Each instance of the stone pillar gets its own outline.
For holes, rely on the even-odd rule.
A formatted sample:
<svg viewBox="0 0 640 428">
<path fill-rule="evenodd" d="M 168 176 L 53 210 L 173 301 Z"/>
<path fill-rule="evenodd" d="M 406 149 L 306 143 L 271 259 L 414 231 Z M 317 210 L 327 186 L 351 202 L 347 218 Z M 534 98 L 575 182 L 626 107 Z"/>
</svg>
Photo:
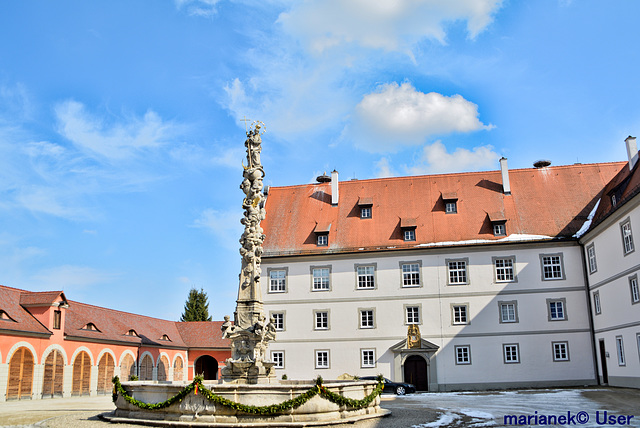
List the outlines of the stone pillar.
<svg viewBox="0 0 640 428">
<path fill-rule="evenodd" d="M 34 371 L 32 389 L 32 399 L 42 399 L 42 392 L 44 373 L 44 364 L 34 364 Z"/>
<path fill-rule="evenodd" d="M 63 373 L 63 398 L 72 397 L 73 368 L 73 364 L 69 364 L 64 366 Z"/>
<path fill-rule="evenodd" d="M 8 383 L 8 378 L 9 364 L 0 364 L 0 402 L 5 402 L 6 400 L 6 395 Z"/>
</svg>

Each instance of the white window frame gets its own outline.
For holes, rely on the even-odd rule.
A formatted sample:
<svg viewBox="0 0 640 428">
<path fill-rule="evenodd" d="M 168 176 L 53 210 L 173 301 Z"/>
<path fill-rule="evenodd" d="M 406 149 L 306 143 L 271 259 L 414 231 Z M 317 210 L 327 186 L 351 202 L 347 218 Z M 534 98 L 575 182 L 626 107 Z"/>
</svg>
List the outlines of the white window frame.
<svg viewBox="0 0 640 428">
<path fill-rule="evenodd" d="M 359 329 L 375 329 L 375 310 L 372 308 L 367 308 L 365 309 L 359 309 Z"/>
<path fill-rule="evenodd" d="M 329 330 L 330 325 L 329 324 L 329 310 L 314 310 L 314 330 L 319 331 Z"/>
<path fill-rule="evenodd" d="M 412 288 L 421 286 L 421 262 L 400 262 L 401 278 L 401 284 L 402 288 Z"/>
<path fill-rule="evenodd" d="M 453 201 L 452 200 L 448 201 L 445 201 L 445 213 L 450 214 L 458 213 L 457 212 L 457 201 Z"/>
<path fill-rule="evenodd" d="M 503 344 L 503 358 L 505 364 L 511 364 L 520 363 L 520 359 L 519 344 L 515 343 L 509 344 Z"/>
<path fill-rule="evenodd" d="M 405 325 L 416 324 L 421 324 L 421 309 L 420 305 L 405 305 Z"/>
<path fill-rule="evenodd" d="M 268 268 L 269 286 L 269 293 L 287 293 L 287 284 L 288 268 Z"/>
<path fill-rule="evenodd" d="M 493 257 L 494 274 L 495 282 L 498 283 L 502 283 L 517 282 L 517 278 L 515 268 L 515 256 L 508 256 L 506 257 Z"/>
<path fill-rule="evenodd" d="M 355 266 L 356 276 L 356 289 L 361 290 L 370 290 L 376 288 L 376 264 L 364 264 Z"/>
<path fill-rule="evenodd" d="M 519 323 L 518 316 L 517 300 L 512 301 L 498 301 L 499 313 L 499 323 Z M 511 317 L 511 311 L 508 309 L 511 305 L 513 308 L 513 317 Z M 503 307 L 507 308 L 506 314 Z M 508 316 L 505 318 L 505 314 Z"/>
<path fill-rule="evenodd" d="M 463 304 L 451 304 L 452 325 L 469 325 L 469 306 L 468 302 Z"/>
<path fill-rule="evenodd" d="M 275 363 L 274 368 L 279 369 L 284 369 L 285 367 L 285 357 L 284 359 L 285 352 L 283 351 L 271 351 L 271 361 Z"/>
<path fill-rule="evenodd" d="M 331 266 L 311 266 L 312 291 L 331 291 Z"/>
<path fill-rule="evenodd" d="M 623 252 L 625 256 L 631 253 L 635 250 L 632 234 L 631 224 L 629 218 L 628 218 L 620 224 L 620 227 L 622 236 L 623 248 Z"/>
<path fill-rule="evenodd" d="M 623 337 L 621 336 L 616 336 L 616 346 L 618 361 L 618 365 L 621 366 L 626 366 L 626 362 L 624 350 Z"/>
<path fill-rule="evenodd" d="M 328 246 L 328 233 L 318 233 L 316 239 L 316 245 L 320 247 L 323 246 Z"/>
<path fill-rule="evenodd" d="M 376 368 L 376 351 L 372 348 L 367 349 L 361 349 L 360 352 L 361 359 L 361 363 L 360 368 Z"/>
<path fill-rule="evenodd" d="M 547 299 L 548 317 L 548 321 L 566 321 L 568 318 L 567 313 L 566 298 L 555 298 L 551 299 Z M 561 312 L 561 314 L 558 313 Z"/>
<path fill-rule="evenodd" d="M 276 332 L 277 331 L 285 331 L 285 313 L 283 312 L 271 312 L 269 317 L 274 319 L 274 324 Z"/>
<path fill-rule="evenodd" d="M 416 241 L 416 236 L 415 229 L 413 228 L 409 229 L 404 229 L 403 232 L 403 237 L 404 241 Z"/>
<path fill-rule="evenodd" d="M 493 226 L 493 232 L 494 236 L 505 236 L 507 235 L 506 230 L 506 223 L 502 222 L 500 223 L 494 223 Z"/>
<path fill-rule="evenodd" d="M 458 345 L 454 346 L 454 350 L 455 364 L 458 365 L 471 365 L 471 354 L 470 345 Z"/>
<path fill-rule="evenodd" d="M 631 297 L 631 303 L 634 304 L 640 303 L 640 287 L 638 281 L 638 276 L 636 275 L 632 275 L 634 276 L 629 277 L 629 282 Z"/>
<path fill-rule="evenodd" d="M 359 216 L 363 219 L 368 219 L 372 218 L 372 207 L 368 206 L 369 207 L 361 207 L 361 216 Z"/>
<path fill-rule="evenodd" d="M 558 253 L 556 254 L 541 254 L 540 258 L 542 274 L 542 281 L 565 280 L 565 272 L 563 262 L 563 253 Z"/>
<path fill-rule="evenodd" d="M 452 286 L 463 285 L 469 285 L 468 259 L 446 259 L 447 273 L 447 284 Z"/>
<path fill-rule="evenodd" d="M 597 262 L 596 258 L 595 247 L 593 243 L 586 247 L 588 263 L 589 271 L 590 274 L 597 272 Z"/>
<path fill-rule="evenodd" d="M 315 350 L 315 368 L 318 369 L 329 369 L 330 367 L 330 351 L 328 350 Z"/>
<path fill-rule="evenodd" d="M 561 341 L 559 342 L 552 342 L 552 349 L 553 361 L 562 362 L 570 361 L 569 354 L 569 347 L 567 341 Z"/>
<path fill-rule="evenodd" d="M 595 315 L 600 315 L 602 311 L 599 291 L 594 291 L 593 294 L 594 309 Z"/>
</svg>

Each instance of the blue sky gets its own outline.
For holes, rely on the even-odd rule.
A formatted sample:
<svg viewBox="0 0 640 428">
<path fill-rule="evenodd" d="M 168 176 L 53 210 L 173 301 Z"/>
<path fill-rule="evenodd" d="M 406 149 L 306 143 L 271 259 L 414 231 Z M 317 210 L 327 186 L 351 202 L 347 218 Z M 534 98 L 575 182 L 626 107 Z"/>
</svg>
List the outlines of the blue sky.
<svg viewBox="0 0 640 428">
<path fill-rule="evenodd" d="M 338 170 L 343 179 L 498 169 L 498 158 L 507 156 L 510 168 L 530 167 L 536 159 L 550 159 L 554 165 L 625 160 L 624 138 L 640 132 L 640 33 L 637 24 L 639 1 L 398 0 L 394 1 L 340 0 L 189 0 L 23 1 L 0 4 L 0 284 L 32 290 L 64 290 L 69 299 L 167 319 L 179 319 L 190 287 L 203 288 L 210 297 L 210 312 L 217 320 L 234 311 L 240 265 L 241 164 L 244 154 L 244 117 L 266 123 L 262 156 L 268 186 L 306 184 L 324 171 Z"/>
</svg>

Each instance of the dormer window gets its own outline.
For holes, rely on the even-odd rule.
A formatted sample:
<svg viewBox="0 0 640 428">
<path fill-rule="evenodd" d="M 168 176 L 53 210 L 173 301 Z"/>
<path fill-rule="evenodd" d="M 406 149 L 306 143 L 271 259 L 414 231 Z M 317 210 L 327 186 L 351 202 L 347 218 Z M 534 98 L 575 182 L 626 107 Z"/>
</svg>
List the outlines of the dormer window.
<svg viewBox="0 0 640 428">
<path fill-rule="evenodd" d="M 450 214 L 457 213 L 457 202 L 458 198 L 456 192 L 450 192 L 446 193 L 443 193 L 442 196 L 445 206 L 445 213 Z"/>
<path fill-rule="evenodd" d="M 331 223 L 317 223 L 314 232 L 316 235 L 316 242 L 317 246 L 328 246 L 328 240 Z"/>
<path fill-rule="evenodd" d="M 360 209 L 360 217 L 363 219 L 372 218 L 372 212 L 373 198 L 369 197 L 360 197 L 358 201 L 358 205 Z"/>
<path fill-rule="evenodd" d="M 404 241 L 416 241 L 416 232 L 417 223 L 415 218 L 402 218 L 400 224 Z"/>
<path fill-rule="evenodd" d="M 497 223 L 493 225 L 493 228 L 494 236 L 506 236 L 506 227 L 505 223 Z"/>
<path fill-rule="evenodd" d="M 54 311 L 53 322 L 53 329 L 61 329 L 61 322 L 62 314 L 60 310 L 56 310 Z"/>
<path fill-rule="evenodd" d="M 135 330 L 134 329 L 130 329 L 127 333 L 124 334 L 126 335 L 135 337 L 139 337 L 139 336 Z"/>
<path fill-rule="evenodd" d="M 507 236 L 506 229 L 506 218 L 502 212 L 494 212 L 488 214 L 490 220 L 492 224 L 493 232 L 494 236 Z"/>
<path fill-rule="evenodd" d="M 617 203 L 616 196 L 615 194 L 611 196 L 611 202 L 613 207 L 615 207 Z"/>
<path fill-rule="evenodd" d="M 100 331 L 96 326 L 94 323 L 88 323 L 83 327 L 81 328 L 84 330 L 95 331 L 100 332 Z"/>
<path fill-rule="evenodd" d="M 8 321 L 12 321 L 15 322 L 5 311 L 1 310 L 0 311 L 0 320 Z"/>
<path fill-rule="evenodd" d="M 163 334 L 163 335 L 160 340 L 168 341 L 172 341 L 168 338 L 170 337 L 166 334 Z"/>
</svg>

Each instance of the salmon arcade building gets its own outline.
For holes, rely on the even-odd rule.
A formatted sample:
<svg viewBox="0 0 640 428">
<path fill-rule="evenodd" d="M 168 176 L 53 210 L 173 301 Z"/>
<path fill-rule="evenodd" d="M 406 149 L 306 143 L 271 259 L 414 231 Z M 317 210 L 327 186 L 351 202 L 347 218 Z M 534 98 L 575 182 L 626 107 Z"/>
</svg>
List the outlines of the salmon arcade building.
<svg viewBox="0 0 640 428">
<path fill-rule="evenodd" d="M 634 231 L 640 230 L 640 176 L 636 139 L 626 139 L 628 162 L 552 166 L 538 161 L 533 168 L 509 170 L 503 157 L 498 171 L 339 181 L 337 171 L 313 184 L 266 188 L 266 218 L 262 224 L 266 236 L 262 258 L 262 291 L 265 310 L 276 324 L 277 336 L 268 351 L 278 377 L 286 374 L 289 379 L 335 378 L 345 373 L 360 376 L 383 374 L 393 380 L 411 382 L 424 391 L 608 384 L 640 388 L 640 252 L 635 251 Z M 215 380 L 230 351 L 228 340 L 221 339 L 220 322 L 183 323 L 151 318 L 67 300 L 64 292 L 33 292 L 0 285 L 0 400 L 109 393 L 113 374 L 125 379 L 135 373 L 141 380 L 186 381 L 198 373 Z M 56 290 L 65 284 L 51 284 Z"/>
</svg>

